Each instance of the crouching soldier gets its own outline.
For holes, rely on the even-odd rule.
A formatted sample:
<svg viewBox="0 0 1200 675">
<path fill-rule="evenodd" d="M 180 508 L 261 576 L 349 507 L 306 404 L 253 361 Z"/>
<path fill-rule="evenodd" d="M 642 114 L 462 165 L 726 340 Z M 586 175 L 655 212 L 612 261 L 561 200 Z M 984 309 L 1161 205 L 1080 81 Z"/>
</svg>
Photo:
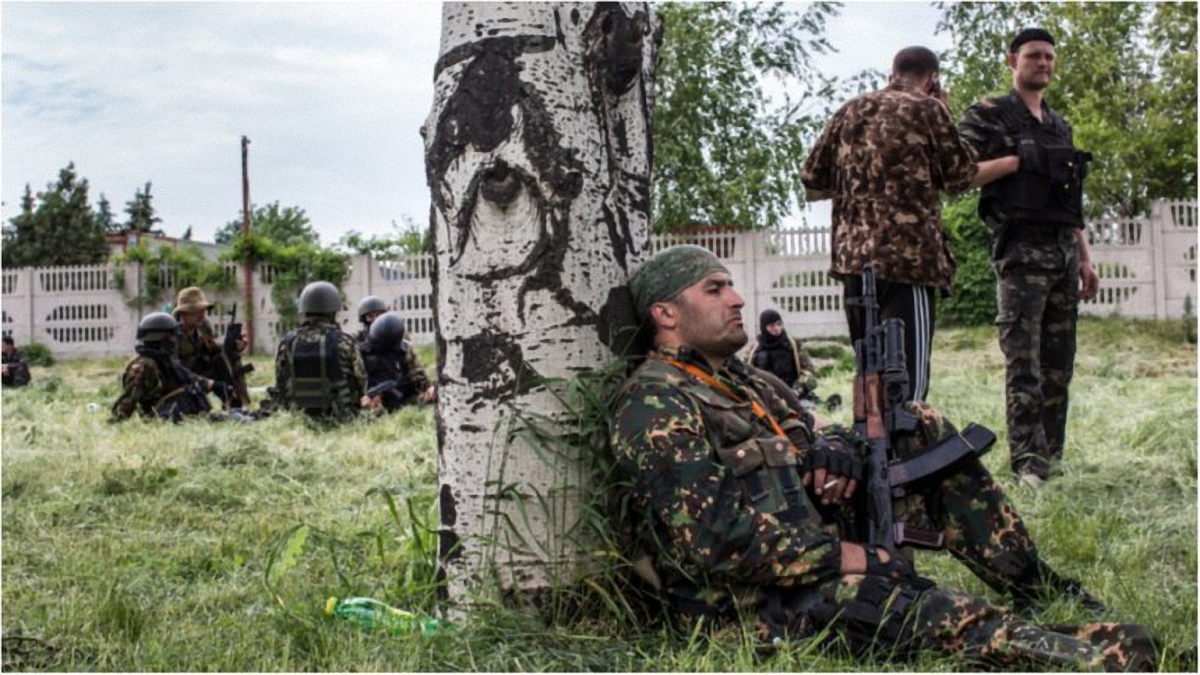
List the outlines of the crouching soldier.
<svg viewBox="0 0 1200 675">
<path fill-rule="evenodd" d="M 217 389 L 217 395 L 229 408 L 236 409 L 247 408 L 250 404 L 243 373 L 235 373 L 235 367 L 216 338 L 216 333 L 207 313 L 214 305 L 208 301 L 202 289 L 188 286 L 178 293 L 172 316 L 181 324 L 177 347 L 180 360 L 186 368 L 203 377 L 209 378 L 227 385 Z M 237 352 L 236 357 L 249 346 L 244 336 L 236 345 Z"/>
<path fill-rule="evenodd" d="M 392 412 L 405 405 L 419 403 L 430 403 L 436 399 L 436 390 L 427 377 L 414 348 L 406 339 L 406 329 L 403 319 L 395 313 L 386 313 L 374 320 L 370 328 L 368 339 L 359 345 L 368 377 L 368 393 L 363 403 L 372 407 L 382 406 L 387 412 Z"/>
<path fill-rule="evenodd" d="M 30 383 L 31 377 L 29 367 L 20 351 L 15 346 L 12 336 L 4 335 L 2 343 L 2 385 L 6 387 L 23 387 Z"/>
<path fill-rule="evenodd" d="M 904 556 L 866 544 L 860 533 L 867 489 L 860 489 L 865 443 L 849 430 L 830 425 L 818 432 L 779 397 L 758 371 L 735 356 L 748 340 L 741 319 L 742 302 L 723 263 L 705 249 L 687 246 L 665 249 L 642 266 L 630 280 L 636 313 L 654 333 L 651 351 L 624 384 L 616 403 L 612 443 L 626 494 L 625 537 L 635 569 L 683 624 L 735 622 L 743 612 L 756 617 L 759 636 L 768 641 L 809 638 L 824 633 L 859 654 L 895 658 L 929 649 L 992 668 L 1146 670 L 1156 666 L 1157 650 L 1145 627 L 1131 624 L 1037 625 L 981 597 L 943 589 L 917 574 Z M 1074 583 L 1053 573 L 1041 558 L 1021 519 L 977 458 L 964 458 L 919 492 L 923 508 L 910 511 L 908 501 L 896 505 L 897 516 L 913 527 L 944 531 L 946 548 L 993 588 L 1023 601 L 1071 596 L 1090 606 L 1098 604 Z M 896 447 L 915 454 L 956 431 L 926 407 L 912 405 L 926 422 L 911 439 L 896 439 Z"/>
<path fill-rule="evenodd" d="M 139 324 L 137 331 L 136 357 L 127 365 L 122 378 L 123 390 L 112 408 L 112 421 L 123 421 L 137 412 L 146 418 L 156 417 L 177 423 L 185 417 L 207 414 L 212 408 L 205 394 L 218 385 L 212 380 L 198 376 L 183 365 L 176 354 L 179 325 L 171 315 L 157 311 L 145 317 Z"/>
<path fill-rule="evenodd" d="M 302 323 L 283 337 L 279 344 L 275 360 L 276 378 L 274 393 L 277 405 L 302 411 L 314 419 L 330 422 L 348 421 L 357 416 L 366 389 L 367 377 L 361 356 L 353 336 L 340 330 L 335 317 L 342 307 L 338 289 L 330 282 L 318 281 L 308 284 L 299 297 L 299 311 L 302 316 Z"/>
<path fill-rule="evenodd" d="M 356 313 L 362 326 L 355 336 L 356 341 L 361 345 L 367 342 L 370 329 L 374 321 L 388 310 L 387 304 L 380 298 L 376 296 L 368 296 L 359 302 L 356 309 Z"/>
</svg>

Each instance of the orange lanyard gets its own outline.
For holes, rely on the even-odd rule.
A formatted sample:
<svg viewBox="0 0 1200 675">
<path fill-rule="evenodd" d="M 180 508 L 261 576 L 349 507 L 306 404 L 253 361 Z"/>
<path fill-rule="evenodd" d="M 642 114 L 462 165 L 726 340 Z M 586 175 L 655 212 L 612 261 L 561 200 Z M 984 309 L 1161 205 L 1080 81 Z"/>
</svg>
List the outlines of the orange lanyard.
<svg viewBox="0 0 1200 675">
<path fill-rule="evenodd" d="M 689 373 L 733 401 L 743 404 L 747 400 L 738 395 L 721 381 L 696 366 L 684 363 L 673 358 L 661 357 L 664 361 Z M 770 413 L 758 401 L 755 397 L 749 394 L 748 399 L 754 413 L 759 419 L 768 423 L 780 437 L 790 441 L 788 436 Z"/>
</svg>

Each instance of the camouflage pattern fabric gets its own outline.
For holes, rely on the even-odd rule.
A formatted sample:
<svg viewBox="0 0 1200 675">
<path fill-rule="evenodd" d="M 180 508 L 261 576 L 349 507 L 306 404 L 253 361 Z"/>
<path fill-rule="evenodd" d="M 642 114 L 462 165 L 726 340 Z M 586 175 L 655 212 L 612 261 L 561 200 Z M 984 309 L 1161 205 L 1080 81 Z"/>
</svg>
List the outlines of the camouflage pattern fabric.
<svg viewBox="0 0 1200 675">
<path fill-rule="evenodd" d="M 857 650 L 899 655 L 912 649 L 931 649 L 989 663 L 1141 669 L 1153 664 L 1153 650 L 1144 628 L 1117 624 L 1091 624 L 1080 627 L 1038 627 L 981 598 L 941 590 L 910 587 L 874 577 L 840 575 L 840 541 L 848 539 L 861 504 L 820 509 L 806 491 L 789 496 L 788 485 L 798 485 L 801 461 L 815 437 L 765 380 L 734 357 L 716 374 L 693 349 L 658 349 L 625 382 L 616 408 L 611 447 L 626 480 L 627 528 L 631 561 L 650 555 L 658 586 L 687 631 L 689 623 L 707 617 L 720 626 L 743 615 L 757 616 L 759 635 L 765 639 L 808 637 L 826 626 Z M 1028 578 L 1039 557 L 1020 518 L 982 465 L 975 460 L 946 480 L 896 505 L 906 522 L 947 529 L 951 552 L 997 589 L 1010 589 Z M 925 422 L 916 438 L 905 441 L 904 452 L 917 452 L 929 441 L 955 432 L 947 420 L 926 407 L 916 405 Z M 851 606 L 861 608 L 863 579 L 870 579 L 879 620 L 872 626 L 853 626 Z M 722 394 L 666 360 L 672 358 L 702 369 L 734 392 L 736 400 Z M 863 454 L 866 445 L 843 427 L 818 431 L 824 440 Z M 759 402 L 781 426 L 787 438 L 780 437 L 769 422 L 753 413 L 751 400 Z M 878 594 L 880 580 L 891 585 Z"/>
<path fill-rule="evenodd" d="M 210 407 L 203 393 L 204 385 L 203 379 L 176 362 L 175 367 L 176 375 L 169 374 L 157 360 L 147 353 L 139 353 L 127 365 L 122 377 L 122 392 L 112 407 L 110 421 L 117 422 L 127 419 L 136 412 L 148 419 L 158 417 L 178 422 L 183 417 L 208 412 Z M 184 390 L 188 385 L 192 386 L 191 390 Z M 165 354 L 159 353 L 159 357 L 166 358 Z"/>
<path fill-rule="evenodd" d="M 999 341 L 1006 360 L 1006 416 L 1012 469 L 1018 473 L 1030 473 L 1047 479 L 1054 462 L 1062 459 L 1068 410 L 1068 389 L 1073 375 L 1079 298 L 1080 256 L 1075 232 L 1072 228 L 1010 222 L 1004 213 L 993 208 L 986 216 L 994 229 L 993 264 L 998 280 L 998 311 Z M 985 159 L 1015 154 L 1018 129 L 1008 129 L 989 100 L 968 108 L 959 126 L 963 135 Z M 1052 112 L 1043 101 L 1043 118 L 1048 120 Z"/>
<path fill-rule="evenodd" d="M 221 345 L 217 342 L 215 330 L 209 320 L 205 319 L 198 327 L 192 330 L 188 330 L 181 325 L 181 331 L 178 338 L 177 349 L 180 360 L 185 367 L 197 374 L 212 379 L 224 380 L 216 372 L 219 368 L 224 369 L 222 358 Z"/>
<path fill-rule="evenodd" d="M 332 407 L 324 411 L 312 411 L 315 415 L 331 421 L 345 421 L 354 418 L 360 409 L 359 401 L 367 389 L 367 377 L 364 364 L 354 337 L 339 330 L 337 334 L 337 360 L 346 385 L 333 392 L 334 401 Z M 302 324 L 288 334 L 280 341 L 275 358 L 276 372 L 275 392 L 276 400 L 272 404 L 295 408 L 295 385 L 292 362 L 292 355 L 287 346 L 304 342 L 319 343 L 329 328 L 336 326 L 332 322 L 311 321 Z"/>
<path fill-rule="evenodd" d="M 0 354 L 0 360 L 2 360 L 2 364 L 8 368 L 8 373 L 2 377 L 2 385 L 8 387 L 21 387 L 27 385 L 31 380 L 31 373 L 22 353 L 18 350 L 14 350 L 11 354 Z"/>
<path fill-rule="evenodd" d="M 977 171 L 974 154 L 960 137 L 948 110 L 940 101 L 911 89 L 901 80 L 880 91 L 865 94 L 846 103 L 827 124 L 804 165 L 802 179 L 811 200 L 832 198 L 832 275 L 838 278 L 860 274 L 864 265 L 873 261 L 877 278 L 912 285 L 950 289 L 955 269 L 942 226 L 940 191 L 956 194 L 967 190 Z"/>
</svg>

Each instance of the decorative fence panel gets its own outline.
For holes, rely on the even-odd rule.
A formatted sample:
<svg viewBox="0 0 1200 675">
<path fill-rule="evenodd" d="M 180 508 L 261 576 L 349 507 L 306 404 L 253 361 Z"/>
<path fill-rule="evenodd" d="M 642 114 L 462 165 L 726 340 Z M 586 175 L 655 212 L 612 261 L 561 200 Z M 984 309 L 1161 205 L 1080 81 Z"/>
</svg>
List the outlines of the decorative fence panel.
<svg viewBox="0 0 1200 675">
<path fill-rule="evenodd" d="M 154 308 L 132 309 L 125 300 L 139 293 L 146 270 L 132 264 L 124 269 L 124 288 L 115 287 L 114 267 L 100 266 L 5 270 L 0 273 L 2 330 L 20 343 L 41 342 L 59 356 L 109 356 L 130 354 L 139 319 Z M 1195 311 L 1198 206 L 1195 201 L 1159 201 L 1147 218 L 1097 221 L 1088 228 L 1093 260 L 1101 280 L 1099 297 L 1080 306 L 1082 313 L 1146 318 L 1178 318 Z M 655 236 L 651 251 L 682 243 L 705 246 L 724 261 L 746 303 L 743 311 L 748 330 L 756 331 L 759 311 L 769 308 L 780 310 L 790 334 L 799 337 L 847 335 L 841 283 L 829 276 L 829 233 L 827 229 Z M 352 259 L 349 278 L 342 287 L 348 303 L 339 318 L 346 330 L 357 331 L 354 309 L 360 298 L 376 294 L 404 318 L 416 343 L 432 343 L 435 334 L 431 296 L 434 256 L 423 253 L 385 262 L 361 255 Z M 265 265 L 252 273 L 253 322 L 256 351 L 270 353 L 289 326 L 276 308 L 271 296 L 276 271 Z M 220 305 L 210 316 L 219 335 L 224 333 L 228 319 L 223 313 L 231 302 L 239 302 L 239 320 L 246 321 L 243 267 L 230 263 L 228 271 L 237 281 L 238 289 L 208 296 Z M 157 270 L 164 289 L 163 303 L 172 301 L 177 290 L 171 270 Z"/>
</svg>

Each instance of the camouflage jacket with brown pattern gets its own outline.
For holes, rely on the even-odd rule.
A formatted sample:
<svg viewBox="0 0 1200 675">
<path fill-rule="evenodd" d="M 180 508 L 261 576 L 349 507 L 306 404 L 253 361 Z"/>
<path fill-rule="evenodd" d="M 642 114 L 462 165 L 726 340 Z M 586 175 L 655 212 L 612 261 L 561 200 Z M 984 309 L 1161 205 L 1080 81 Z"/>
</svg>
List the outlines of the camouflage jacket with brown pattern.
<svg viewBox="0 0 1200 675">
<path fill-rule="evenodd" d="M 916 91 L 902 81 L 894 82 L 886 88 L 857 97 L 843 105 L 825 127 L 803 167 L 802 178 L 810 200 L 832 198 L 832 275 L 838 278 L 860 274 L 864 265 L 873 261 L 877 278 L 893 282 L 951 290 L 955 267 L 941 223 L 941 190 L 954 195 L 968 189 L 977 172 L 974 152 L 961 137 L 947 108 L 938 100 Z"/>
</svg>

